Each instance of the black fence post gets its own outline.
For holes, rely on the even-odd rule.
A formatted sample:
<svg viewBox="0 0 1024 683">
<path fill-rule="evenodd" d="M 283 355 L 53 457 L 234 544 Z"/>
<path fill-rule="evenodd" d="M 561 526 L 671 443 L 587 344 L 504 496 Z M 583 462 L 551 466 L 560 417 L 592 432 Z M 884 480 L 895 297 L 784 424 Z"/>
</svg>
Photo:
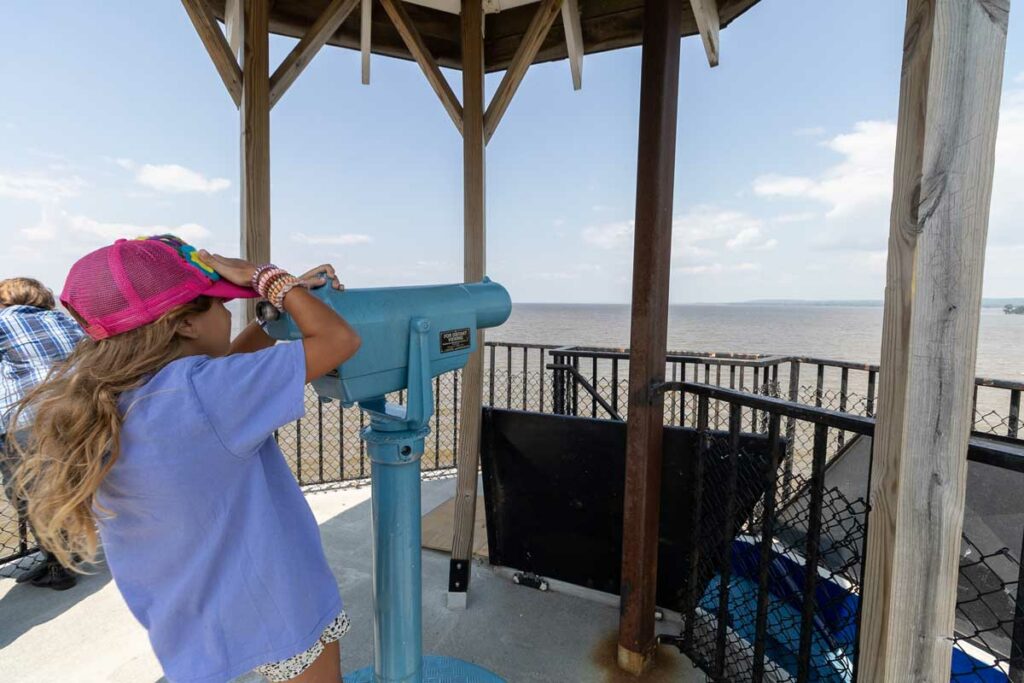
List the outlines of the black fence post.
<svg viewBox="0 0 1024 683">
<path fill-rule="evenodd" d="M 768 427 L 769 455 L 765 475 L 767 485 L 762 515 L 760 553 L 758 569 L 758 592 L 756 609 L 752 683 L 762 683 L 764 670 L 765 641 L 767 636 L 768 586 L 769 570 L 772 562 L 776 496 L 777 490 L 779 461 L 782 456 L 779 442 L 780 438 L 780 415 L 771 413 Z"/>
<path fill-rule="evenodd" d="M 729 585 L 731 581 L 731 547 L 734 534 L 735 500 L 738 484 L 739 438 L 740 439 L 742 407 L 736 403 L 729 403 L 728 456 L 729 462 L 724 519 L 718 559 L 718 568 L 720 580 L 715 653 L 715 680 L 721 680 L 725 672 L 725 662 L 729 616 Z"/>
<path fill-rule="evenodd" d="M 1020 561 L 1018 568 L 1018 575 L 1015 596 L 1015 604 L 1009 665 L 1009 680 L 1013 683 L 1024 683 L 1024 539 L 1022 539 Z"/>
<path fill-rule="evenodd" d="M 492 343 L 490 344 L 489 365 L 489 406 L 494 408 L 495 392 L 495 351 L 496 345 Z"/>
<path fill-rule="evenodd" d="M 699 542 L 703 503 L 703 464 L 708 445 L 709 409 L 709 398 L 701 393 L 697 400 L 697 415 L 696 419 L 697 437 L 697 444 L 694 467 L 693 500 L 691 507 L 691 520 L 688 537 L 689 553 L 689 565 L 686 585 L 687 589 L 684 618 L 684 650 L 692 651 L 695 615 L 698 606 L 699 596 L 697 592 L 698 585 L 701 550 Z"/>
<path fill-rule="evenodd" d="M 525 344 L 523 347 L 523 362 L 522 399 L 522 410 L 526 412 L 527 408 L 528 382 L 528 348 Z"/>
<path fill-rule="evenodd" d="M 875 396 L 876 392 L 877 370 L 870 370 L 868 377 L 868 391 L 866 412 L 868 417 L 875 417 Z"/>
<path fill-rule="evenodd" d="M 611 404 L 614 412 L 618 413 L 619 393 L 618 358 L 612 358 L 612 399 Z"/>
<path fill-rule="evenodd" d="M 810 485 L 810 505 L 808 513 L 808 529 L 806 543 L 806 574 L 803 589 L 798 660 L 798 670 L 797 683 L 805 683 L 810 680 L 811 666 L 811 648 L 816 606 L 815 594 L 818 578 L 818 567 L 821 529 L 828 430 L 827 425 L 816 423 L 814 433 L 812 475 Z"/>
<path fill-rule="evenodd" d="M 839 411 L 845 413 L 847 409 L 848 383 L 849 377 L 849 369 L 845 367 L 841 371 L 841 379 L 840 398 Z M 845 442 L 845 433 L 843 430 L 839 430 L 837 435 L 838 443 L 838 447 L 842 448 Z"/>
<path fill-rule="evenodd" d="M 784 495 L 788 495 L 792 479 L 795 450 L 796 420 L 792 417 L 788 417 L 786 428 L 786 438 L 787 444 L 783 485 Z M 790 402 L 797 403 L 799 399 L 800 377 L 800 364 L 799 360 L 791 359 L 790 364 L 788 397 Z"/>
<path fill-rule="evenodd" d="M 512 382 L 512 346 L 507 344 L 506 371 L 507 376 L 506 389 L 506 408 L 511 410 Z"/>
<path fill-rule="evenodd" d="M 546 349 L 540 347 L 539 352 L 539 411 L 544 414 L 545 410 L 545 386 L 546 382 L 545 377 L 546 373 L 545 368 L 546 364 L 545 361 Z"/>
<path fill-rule="evenodd" d="M 1010 395 L 1010 402 L 1007 435 L 1011 438 L 1017 438 L 1019 429 L 1019 421 L 1021 397 L 1021 390 L 1011 390 Z"/>
<path fill-rule="evenodd" d="M 324 483 L 324 450 L 323 427 L 323 406 L 324 404 L 322 400 L 317 400 L 318 412 L 318 483 Z"/>
</svg>

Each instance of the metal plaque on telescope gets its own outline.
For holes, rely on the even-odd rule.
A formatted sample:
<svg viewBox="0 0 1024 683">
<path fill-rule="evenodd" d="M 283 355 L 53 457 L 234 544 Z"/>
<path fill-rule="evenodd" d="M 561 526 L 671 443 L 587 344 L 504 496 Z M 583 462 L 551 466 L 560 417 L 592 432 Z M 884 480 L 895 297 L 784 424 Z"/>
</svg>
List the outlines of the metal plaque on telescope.
<svg viewBox="0 0 1024 683">
<path fill-rule="evenodd" d="M 446 353 L 468 349 L 471 345 L 470 332 L 470 328 L 459 328 L 461 329 L 445 330 L 440 333 L 441 352 Z"/>
</svg>

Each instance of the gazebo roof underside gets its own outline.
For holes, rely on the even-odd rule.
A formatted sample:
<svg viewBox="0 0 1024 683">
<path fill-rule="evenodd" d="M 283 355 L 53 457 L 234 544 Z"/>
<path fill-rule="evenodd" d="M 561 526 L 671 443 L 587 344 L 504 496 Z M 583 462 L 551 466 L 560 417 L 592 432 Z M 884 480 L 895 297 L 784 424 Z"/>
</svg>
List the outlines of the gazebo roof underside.
<svg viewBox="0 0 1024 683">
<path fill-rule="evenodd" d="M 581 0 L 579 8 L 585 55 L 639 45 L 642 40 L 643 0 Z M 485 65 L 488 72 L 503 70 L 507 68 L 537 8 L 535 3 L 487 14 L 485 28 Z M 460 19 L 458 15 L 406 2 L 405 8 L 433 56 L 441 66 L 461 70 Z M 270 30 L 274 33 L 298 38 L 303 36 L 331 0 L 272 0 L 270 11 Z M 391 21 L 379 3 L 374 3 L 372 13 L 372 53 L 409 60 L 413 59 Z M 533 63 L 563 59 L 567 57 L 565 33 L 560 21 L 554 23 Z M 360 17 L 358 12 L 352 12 L 328 42 L 332 45 L 358 50 L 360 46 Z M 721 27 L 725 27 L 759 0 L 719 0 L 718 5 Z M 680 36 L 696 35 L 698 31 L 690 3 L 685 0 L 677 0 L 684 4 Z M 218 19 L 224 20 L 226 0 L 205 0 Z"/>
</svg>

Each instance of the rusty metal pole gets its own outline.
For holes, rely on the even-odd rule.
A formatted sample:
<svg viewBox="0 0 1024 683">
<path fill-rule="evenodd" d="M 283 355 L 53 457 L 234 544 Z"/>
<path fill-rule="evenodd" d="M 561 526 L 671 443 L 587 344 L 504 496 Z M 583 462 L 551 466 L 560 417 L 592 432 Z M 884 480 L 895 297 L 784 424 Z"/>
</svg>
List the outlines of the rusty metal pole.
<svg viewBox="0 0 1024 683">
<path fill-rule="evenodd" d="M 633 273 L 631 334 L 620 622 L 617 659 L 622 669 L 639 676 L 651 663 L 656 645 L 654 626 L 662 452 L 663 402 L 661 395 L 653 395 L 651 387 L 665 379 L 668 298 L 670 267 L 682 3 L 677 0 L 646 0 L 644 12 Z"/>
</svg>

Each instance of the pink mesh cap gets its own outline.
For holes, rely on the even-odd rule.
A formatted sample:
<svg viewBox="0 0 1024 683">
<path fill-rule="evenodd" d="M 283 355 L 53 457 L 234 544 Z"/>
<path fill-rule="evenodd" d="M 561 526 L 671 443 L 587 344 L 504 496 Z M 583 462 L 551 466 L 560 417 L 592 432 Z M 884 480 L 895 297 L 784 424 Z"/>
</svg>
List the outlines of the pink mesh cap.
<svg viewBox="0 0 1024 683">
<path fill-rule="evenodd" d="M 60 300 L 84 321 L 86 333 L 95 340 L 111 337 L 154 322 L 168 312 L 202 295 L 228 300 L 236 298 L 254 298 L 259 295 L 250 288 L 235 285 L 223 279 L 209 266 L 202 261 L 194 248 L 172 234 L 120 241 L 92 252 L 78 260 L 69 271 Z"/>
</svg>

